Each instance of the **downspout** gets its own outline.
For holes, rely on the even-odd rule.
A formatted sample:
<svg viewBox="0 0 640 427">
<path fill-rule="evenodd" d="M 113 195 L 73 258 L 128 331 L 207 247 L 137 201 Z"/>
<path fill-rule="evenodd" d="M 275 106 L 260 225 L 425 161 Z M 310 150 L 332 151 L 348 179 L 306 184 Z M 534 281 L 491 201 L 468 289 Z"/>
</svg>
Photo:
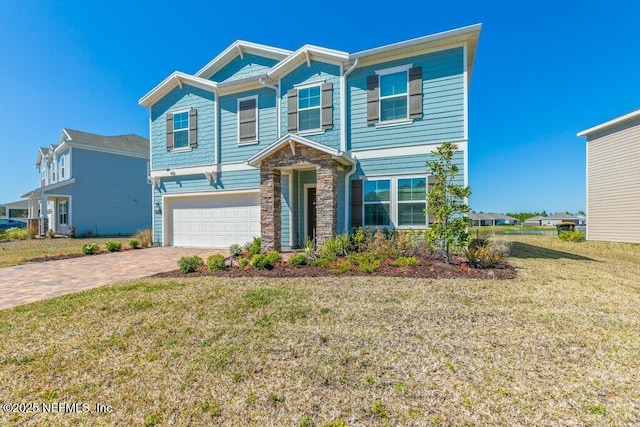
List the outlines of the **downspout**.
<svg viewBox="0 0 640 427">
<path fill-rule="evenodd" d="M 347 90 L 347 76 L 357 67 L 359 60 L 357 57 L 352 67 L 347 70 L 341 77 L 341 96 L 340 100 L 341 104 L 341 151 L 346 152 L 347 127 L 346 120 L 347 115 L 346 110 Z M 349 223 L 349 218 L 350 178 L 355 174 L 357 167 L 357 160 L 352 166 L 350 171 L 345 174 L 345 215 L 344 232 L 348 234 L 350 226 Z"/>
<path fill-rule="evenodd" d="M 219 152 L 219 109 L 220 99 L 218 91 L 216 89 L 212 89 L 215 96 L 214 113 L 214 130 L 215 128 L 214 137 L 214 158 L 215 172 L 218 173 L 219 171 L 219 161 L 220 157 Z"/>
<path fill-rule="evenodd" d="M 272 85 L 265 83 L 261 77 L 259 81 L 262 86 L 268 88 L 273 89 L 276 93 L 276 105 L 277 127 L 277 139 L 281 138 L 281 131 L 280 108 L 280 86 Z"/>
</svg>

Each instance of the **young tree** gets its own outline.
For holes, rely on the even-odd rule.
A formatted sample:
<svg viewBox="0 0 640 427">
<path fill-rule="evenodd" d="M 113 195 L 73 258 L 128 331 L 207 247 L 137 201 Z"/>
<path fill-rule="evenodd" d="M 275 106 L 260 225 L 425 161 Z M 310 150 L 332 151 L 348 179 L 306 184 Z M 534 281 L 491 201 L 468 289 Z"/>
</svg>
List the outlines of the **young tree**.
<svg viewBox="0 0 640 427">
<path fill-rule="evenodd" d="M 427 166 L 435 180 L 427 194 L 427 206 L 426 213 L 433 215 L 434 220 L 429 232 L 431 237 L 443 252 L 446 264 L 450 264 L 450 255 L 452 251 L 463 249 L 468 241 L 468 231 L 469 221 L 468 214 L 470 210 L 466 202 L 471 193 L 470 187 L 464 187 L 456 184 L 454 180 L 459 171 L 457 166 L 453 163 L 453 156 L 457 149 L 457 145 L 448 142 L 443 144 L 432 153 L 433 160 L 427 162 Z"/>
</svg>

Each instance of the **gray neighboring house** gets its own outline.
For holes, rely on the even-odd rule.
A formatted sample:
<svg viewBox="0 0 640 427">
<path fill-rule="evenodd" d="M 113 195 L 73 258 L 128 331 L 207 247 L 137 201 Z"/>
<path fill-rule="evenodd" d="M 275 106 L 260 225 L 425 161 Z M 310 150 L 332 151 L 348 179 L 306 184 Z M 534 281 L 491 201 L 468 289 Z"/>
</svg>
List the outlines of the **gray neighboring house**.
<svg viewBox="0 0 640 427">
<path fill-rule="evenodd" d="M 640 109 L 585 130 L 576 135 L 586 137 L 586 176 L 587 226 L 586 236 L 588 240 L 640 243 Z"/>
<path fill-rule="evenodd" d="M 485 226 L 508 225 L 517 225 L 519 222 L 519 220 L 513 217 L 507 215 L 496 213 L 477 213 L 473 212 L 468 215 L 472 222 L 472 226 Z"/>
<path fill-rule="evenodd" d="M 531 217 L 524 220 L 523 223 L 524 226 L 541 226 L 543 221 L 546 217 L 537 215 L 539 216 L 537 216 Z"/>
<path fill-rule="evenodd" d="M 577 225 L 584 225 L 584 219 L 579 216 L 565 213 L 557 213 L 545 217 L 541 217 L 541 226 L 554 226 L 558 225 L 563 222 L 571 222 Z"/>
</svg>

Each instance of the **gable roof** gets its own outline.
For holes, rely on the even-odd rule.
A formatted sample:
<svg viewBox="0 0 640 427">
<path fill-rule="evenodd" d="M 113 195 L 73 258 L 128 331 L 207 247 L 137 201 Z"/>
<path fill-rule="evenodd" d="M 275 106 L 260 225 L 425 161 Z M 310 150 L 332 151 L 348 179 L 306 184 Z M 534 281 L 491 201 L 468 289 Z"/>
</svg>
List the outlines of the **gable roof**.
<svg viewBox="0 0 640 427">
<path fill-rule="evenodd" d="M 201 78 L 208 79 L 238 56 L 242 57 L 244 53 L 250 53 L 274 59 L 280 61 L 293 53 L 287 50 L 241 40 L 237 40 L 196 73 L 195 76 Z"/>
<path fill-rule="evenodd" d="M 354 164 L 354 161 L 344 152 L 308 139 L 299 135 L 288 133 L 248 159 L 246 163 L 257 168 L 263 160 L 273 154 L 281 148 L 291 143 L 297 143 L 331 155 L 332 155 L 335 160 L 345 165 L 349 165 Z"/>
<path fill-rule="evenodd" d="M 543 218 L 546 219 L 580 219 L 580 218 L 574 215 L 565 213 L 555 213 L 553 214 Z"/>
<path fill-rule="evenodd" d="M 139 105 L 150 107 L 158 100 L 164 96 L 177 86 L 182 87 L 183 83 L 206 90 L 213 91 L 217 90 L 218 85 L 217 83 L 209 80 L 194 76 L 178 71 L 174 71 L 174 72 L 157 85 L 138 101 Z"/>
<path fill-rule="evenodd" d="M 611 120 L 582 131 L 577 134 L 578 137 L 585 136 L 601 131 L 618 124 L 640 117 L 640 108 L 634 111 L 624 115 L 618 117 Z"/>
<path fill-rule="evenodd" d="M 309 64 L 312 59 L 323 61 L 327 61 L 335 63 L 348 63 L 350 57 L 349 53 L 317 46 L 306 44 L 294 52 L 286 58 L 267 71 L 267 76 L 274 79 L 285 74 L 290 71 L 296 68 L 301 64 L 306 62 Z"/>
<path fill-rule="evenodd" d="M 71 143 L 75 145 L 115 150 L 120 151 L 148 155 L 149 153 L 149 139 L 133 134 L 110 136 L 106 136 L 80 131 L 65 128 L 63 130 L 61 140 L 66 143 Z"/>
</svg>

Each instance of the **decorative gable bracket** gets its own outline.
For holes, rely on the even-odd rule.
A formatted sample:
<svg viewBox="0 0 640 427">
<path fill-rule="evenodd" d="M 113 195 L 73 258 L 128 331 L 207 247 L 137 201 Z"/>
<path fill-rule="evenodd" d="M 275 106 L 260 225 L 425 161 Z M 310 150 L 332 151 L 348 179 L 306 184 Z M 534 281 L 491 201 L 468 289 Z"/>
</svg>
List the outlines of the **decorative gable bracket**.
<svg viewBox="0 0 640 427">
<path fill-rule="evenodd" d="M 216 171 L 207 171 L 209 172 L 204 172 L 205 177 L 207 180 L 209 184 L 217 184 L 218 182 L 218 172 Z"/>
<path fill-rule="evenodd" d="M 150 183 L 155 187 L 160 187 L 160 186 L 162 182 L 162 178 L 158 176 L 150 176 L 149 179 Z"/>
</svg>

